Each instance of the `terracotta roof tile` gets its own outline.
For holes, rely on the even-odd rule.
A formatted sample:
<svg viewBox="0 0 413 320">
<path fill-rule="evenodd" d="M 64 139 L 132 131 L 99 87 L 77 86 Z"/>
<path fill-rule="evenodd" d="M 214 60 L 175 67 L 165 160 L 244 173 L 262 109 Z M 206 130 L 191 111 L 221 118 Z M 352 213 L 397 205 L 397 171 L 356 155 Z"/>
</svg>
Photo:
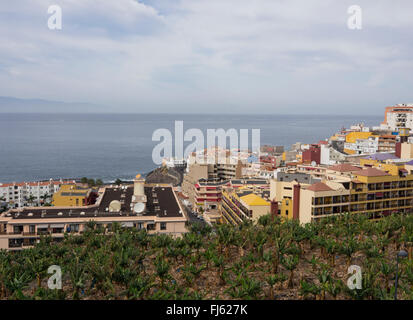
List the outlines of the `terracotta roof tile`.
<svg viewBox="0 0 413 320">
<path fill-rule="evenodd" d="M 332 191 L 334 190 L 325 184 L 326 183 L 319 182 L 317 183 L 316 183 L 307 188 L 307 190 L 316 191 L 314 192 L 328 191 Z"/>
<path fill-rule="evenodd" d="M 362 176 L 372 177 L 383 176 L 390 176 L 390 174 L 376 168 L 370 168 L 372 167 L 365 169 L 364 169 L 354 173 L 355 175 Z"/>
<path fill-rule="evenodd" d="M 361 169 L 358 167 L 356 167 L 350 164 L 337 164 L 339 165 L 335 165 L 328 168 L 330 170 L 341 172 L 347 172 L 358 171 Z"/>
</svg>

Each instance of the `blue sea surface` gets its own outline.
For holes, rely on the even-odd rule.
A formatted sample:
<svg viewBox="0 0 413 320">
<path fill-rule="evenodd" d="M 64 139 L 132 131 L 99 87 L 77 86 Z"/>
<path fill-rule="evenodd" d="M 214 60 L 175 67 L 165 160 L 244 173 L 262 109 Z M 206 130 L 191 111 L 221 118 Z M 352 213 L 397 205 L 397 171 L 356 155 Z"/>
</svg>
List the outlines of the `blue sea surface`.
<svg viewBox="0 0 413 320">
<path fill-rule="evenodd" d="M 295 142 L 312 143 L 329 137 L 343 127 L 362 122 L 370 126 L 379 125 L 383 115 L 370 116 L 296 115 L 261 115 L 161 114 L 0 114 L 0 182 L 10 182 L 65 178 L 79 178 L 85 176 L 89 178 L 100 178 L 107 182 L 117 179 L 130 179 L 138 173 L 147 173 L 157 167 L 152 160 L 152 150 L 160 142 L 152 141 L 152 134 L 156 129 L 167 128 L 174 134 L 175 121 L 183 120 L 184 130 L 197 127 L 203 131 L 206 139 L 206 129 L 261 129 L 261 144 L 283 145 L 288 148 Z"/>
</svg>

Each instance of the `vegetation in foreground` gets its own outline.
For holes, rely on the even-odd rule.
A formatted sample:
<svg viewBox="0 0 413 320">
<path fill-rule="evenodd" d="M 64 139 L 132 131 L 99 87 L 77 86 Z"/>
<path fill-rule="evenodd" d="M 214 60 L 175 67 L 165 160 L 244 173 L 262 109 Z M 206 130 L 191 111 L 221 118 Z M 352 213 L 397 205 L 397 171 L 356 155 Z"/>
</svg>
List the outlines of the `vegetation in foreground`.
<svg viewBox="0 0 413 320">
<path fill-rule="evenodd" d="M 128 229 L 113 224 L 111 234 L 91 221 L 88 225 L 88 231 L 78 236 L 66 235 L 62 242 L 51 244 L 51 238 L 43 238 L 35 248 L 14 252 L 0 251 L 0 299 L 318 299 L 393 299 L 396 270 L 396 254 L 402 249 L 408 251 L 410 257 L 400 259 L 398 299 L 413 299 L 413 262 L 412 257 L 413 215 L 394 215 L 375 222 L 370 221 L 361 215 L 345 215 L 302 226 L 293 221 L 285 221 L 269 216 L 261 217 L 256 225 L 246 222 L 238 228 L 227 225 L 217 226 L 214 230 L 207 226 L 191 225 L 191 232 L 178 239 L 163 235 L 149 236 L 144 230 Z M 50 265 L 58 265 L 62 268 L 63 285 L 62 290 L 48 289 L 47 282 L 50 276 L 47 272 Z M 362 271 L 362 289 L 350 290 L 347 285 L 348 267 L 353 264 L 360 266 Z"/>
</svg>

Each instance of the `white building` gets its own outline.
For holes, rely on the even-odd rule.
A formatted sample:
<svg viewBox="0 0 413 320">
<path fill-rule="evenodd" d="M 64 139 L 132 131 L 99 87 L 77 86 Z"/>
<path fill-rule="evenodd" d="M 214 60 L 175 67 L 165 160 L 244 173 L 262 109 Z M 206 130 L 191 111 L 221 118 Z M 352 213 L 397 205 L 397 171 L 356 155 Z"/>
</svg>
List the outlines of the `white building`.
<svg viewBox="0 0 413 320">
<path fill-rule="evenodd" d="M 332 147 L 328 145 L 323 145 L 322 143 L 321 147 L 320 162 L 320 164 L 327 165 L 331 165 L 335 164 L 340 163 L 345 160 L 346 156 L 345 154 L 340 152 L 336 150 Z"/>
<path fill-rule="evenodd" d="M 185 168 L 187 165 L 186 160 L 184 159 L 168 158 L 164 158 L 162 162 L 163 165 L 169 168 L 177 167 L 181 167 Z"/>
<path fill-rule="evenodd" d="M 10 183 L 4 184 L 0 183 L 0 197 L 4 202 L 8 203 L 10 208 L 16 208 L 28 206 L 38 206 L 45 202 L 50 202 L 53 194 L 59 190 L 61 185 L 64 184 L 75 183 L 75 181 L 57 181 L 49 180 L 51 181 L 37 182 L 28 182 Z"/>
<path fill-rule="evenodd" d="M 381 128 L 388 130 L 396 131 L 400 128 L 408 128 L 413 129 L 413 104 L 399 104 L 395 106 L 386 107 L 385 112 L 385 120 L 381 124 Z"/>
<path fill-rule="evenodd" d="M 350 143 L 346 142 L 344 145 L 344 148 L 349 150 L 353 150 L 355 155 L 356 154 L 372 154 L 378 152 L 379 142 L 379 137 L 373 136 L 371 136 L 366 139 L 356 139 L 355 143 Z"/>
</svg>

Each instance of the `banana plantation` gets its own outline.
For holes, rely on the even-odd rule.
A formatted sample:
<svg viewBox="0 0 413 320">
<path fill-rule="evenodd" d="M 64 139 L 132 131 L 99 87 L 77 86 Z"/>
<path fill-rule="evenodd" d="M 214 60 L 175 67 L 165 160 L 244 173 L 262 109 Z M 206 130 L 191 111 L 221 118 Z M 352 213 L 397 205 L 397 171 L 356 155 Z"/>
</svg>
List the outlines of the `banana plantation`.
<svg viewBox="0 0 413 320">
<path fill-rule="evenodd" d="M 272 300 L 303 299 L 325 300 L 336 299 L 387 300 L 396 298 L 395 285 L 397 276 L 397 300 L 413 300 L 413 263 L 412 256 L 413 234 L 413 215 L 400 215 L 386 217 L 378 221 L 372 221 L 361 215 L 341 215 L 304 225 L 291 220 L 283 221 L 278 217 L 262 216 L 256 224 L 246 222 L 238 227 L 219 225 L 213 228 L 198 224 L 188 225 L 190 232 L 176 238 L 166 235 L 148 235 L 145 231 L 113 225 L 110 233 L 91 221 L 82 235 L 65 235 L 64 241 L 53 243 L 51 237 L 44 237 L 34 248 L 18 251 L 0 251 L 0 299 L 94 299 L 261 299 Z M 61 289 L 50 289 L 48 268 L 53 265 L 59 266 L 61 270 Z M 349 285 L 353 276 L 350 266 L 358 266 L 361 272 L 360 283 L 356 286 Z"/>
</svg>

